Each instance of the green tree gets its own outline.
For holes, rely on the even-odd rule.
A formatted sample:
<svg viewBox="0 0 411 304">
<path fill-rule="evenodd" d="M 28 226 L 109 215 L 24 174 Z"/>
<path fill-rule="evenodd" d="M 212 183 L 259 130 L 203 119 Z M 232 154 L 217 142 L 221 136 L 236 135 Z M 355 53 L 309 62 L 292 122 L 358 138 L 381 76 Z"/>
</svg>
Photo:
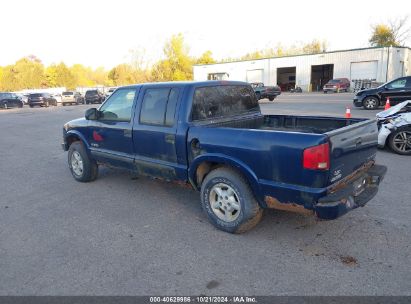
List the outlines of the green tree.
<svg viewBox="0 0 411 304">
<path fill-rule="evenodd" d="M 74 65 L 70 67 L 70 71 L 74 78 L 76 86 L 88 87 L 89 86 L 95 86 L 96 84 L 94 80 L 94 79 L 99 77 L 93 77 L 94 72 L 90 67 L 86 67 L 80 64 L 74 64 Z"/>
<path fill-rule="evenodd" d="M 75 78 L 68 67 L 62 62 L 56 66 L 56 83 L 60 88 L 60 86 L 65 87 L 70 90 L 74 89 L 76 85 L 75 80 Z"/>
<path fill-rule="evenodd" d="M 305 44 L 302 48 L 302 53 L 307 54 L 315 54 L 323 52 L 325 52 L 327 47 L 327 44 L 325 40 L 324 41 L 320 41 L 316 39 L 315 38 L 312 42 Z"/>
<path fill-rule="evenodd" d="M 163 51 L 166 59 L 161 60 L 154 65 L 152 72 L 152 76 L 154 80 L 159 81 L 168 81 L 191 80 L 193 76 L 192 71 L 192 66 L 194 61 L 189 55 L 189 51 L 188 47 L 184 42 L 184 38 L 182 34 L 180 34 L 172 36 L 170 40 L 166 42 Z"/>
<path fill-rule="evenodd" d="M 372 26 L 372 33 L 369 42 L 371 46 L 385 47 L 392 46 L 399 46 L 403 45 L 410 37 L 411 28 L 407 26 L 408 20 L 408 16 L 405 17 L 394 19 L 389 20 L 387 24 L 380 23 Z"/>
<path fill-rule="evenodd" d="M 369 40 L 369 42 L 371 46 L 382 47 L 394 46 L 398 46 L 398 44 L 396 40 L 395 39 L 394 33 L 390 27 L 384 24 L 378 24 L 373 27 L 373 32 L 371 37 Z"/>
<path fill-rule="evenodd" d="M 10 65 L 3 68 L 3 74 L 1 78 L 1 89 L 3 90 L 12 91 L 31 88 L 38 88 L 47 86 L 46 80 L 44 74 L 44 67 L 40 60 L 35 57 L 36 56 L 29 56 L 18 60 L 14 65 Z"/>
<path fill-rule="evenodd" d="M 57 70 L 55 65 L 49 65 L 45 70 L 45 76 L 48 88 L 49 87 L 57 87 Z"/>
<path fill-rule="evenodd" d="M 196 59 L 196 64 L 211 64 L 216 63 L 216 60 L 213 58 L 212 53 L 210 50 L 208 50 L 204 52 L 200 57 Z"/>
<path fill-rule="evenodd" d="M 120 85 L 124 85 L 136 83 L 135 75 L 134 71 L 130 65 L 126 64 L 122 64 L 118 65 L 109 71 L 111 72 L 108 73 L 108 77 L 112 82 L 116 86 Z"/>
</svg>

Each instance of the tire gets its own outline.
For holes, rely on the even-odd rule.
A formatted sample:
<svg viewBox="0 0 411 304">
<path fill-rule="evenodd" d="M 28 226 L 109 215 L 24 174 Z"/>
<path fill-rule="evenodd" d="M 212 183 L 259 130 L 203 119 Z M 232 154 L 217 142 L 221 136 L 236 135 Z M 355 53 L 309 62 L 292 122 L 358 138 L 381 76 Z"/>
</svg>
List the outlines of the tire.
<svg viewBox="0 0 411 304">
<path fill-rule="evenodd" d="M 275 97 L 269 97 L 269 101 L 274 101 Z"/>
<path fill-rule="evenodd" d="M 256 95 L 257 101 L 261 99 L 261 95 L 258 91 L 255 95 Z"/>
<path fill-rule="evenodd" d="M 411 127 L 406 127 L 404 128 L 400 128 L 393 132 L 390 136 L 388 140 L 388 144 L 389 146 L 395 153 L 403 155 L 411 155 Z"/>
<path fill-rule="evenodd" d="M 364 99 L 363 104 L 364 109 L 369 110 L 374 110 L 378 108 L 379 106 L 379 101 L 377 97 L 371 96 Z"/>
<path fill-rule="evenodd" d="M 202 207 L 210 222 L 217 228 L 226 232 L 233 233 L 242 233 L 248 231 L 258 224 L 262 216 L 262 210 L 254 196 L 247 181 L 238 173 L 231 168 L 221 167 L 210 172 L 205 178 L 201 186 L 201 201 Z"/>
<path fill-rule="evenodd" d="M 75 180 L 82 182 L 88 182 L 92 181 L 96 179 L 98 175 L 98 166 L 95 160 L 90 159 L 85 149 L 83 144 L 79 141 L 75 141 L 70 145 L 68 153 L 68 162 L 69 168 Z"/>
<path fill-rule="evenodd" d="M 29 105 L 30 108 L 33 108 L 33 105 Z"/>
<path fill-rule="evenodd" d="M 324 94 L 327 94 L 328 92 L 329 91 L 324 91 Z"/>
</svg>

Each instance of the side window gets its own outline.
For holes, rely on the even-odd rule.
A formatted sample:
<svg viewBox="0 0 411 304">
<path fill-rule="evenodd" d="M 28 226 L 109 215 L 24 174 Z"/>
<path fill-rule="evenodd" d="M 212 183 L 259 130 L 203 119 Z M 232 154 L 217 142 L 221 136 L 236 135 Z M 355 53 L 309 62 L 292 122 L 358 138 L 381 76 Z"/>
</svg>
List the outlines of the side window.
<svg viewBox="0 0 411 304">
<path fill-rule="evenodd" d="M 406 79 L 404 78 L 402 79 L 400 79 L 393 82 L 389 85 L 389 88 L 395 89 L 400 88 L 404 88 L 406 84 Z"/>
<path fill-rule="evenodd" d="M 160 89 L 147 89 L 144 96 L 141 109 L 140 119 L 140 123 L 149 125 L 170 126 L 174 125 L 175 115 L 175 111 L 178 98 L 178 89 L 162 88 Z"/>
<path fill-rule="evenodd" d="M 406 84 L 406 88 L 411 89 L 411 77 L 407 77 L 406 80 L 407 81 Z"/>
<path fill-rule="evenodd" d="M 116 93 L 111 95 L 107 102 L 100 108 L 101 116 L 99 120 L 117 121 L 121 121 L 128 122 L 131 120 L 132 112 L 132 108 L 135 96 L 135 89 L 123 89 L 116 91 Z"/>
</svg>

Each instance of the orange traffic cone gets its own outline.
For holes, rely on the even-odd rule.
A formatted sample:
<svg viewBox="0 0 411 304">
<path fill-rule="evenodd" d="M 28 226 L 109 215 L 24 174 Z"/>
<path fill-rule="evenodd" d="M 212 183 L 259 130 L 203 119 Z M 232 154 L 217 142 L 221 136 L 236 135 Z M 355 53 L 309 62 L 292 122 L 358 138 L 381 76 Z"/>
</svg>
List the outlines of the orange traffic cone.
<svg viewBox="0 0 411 304">
<path fill-rule="evenodd" d="M 384 109 L 385 110 L 389 109 L 391 106 L 390 107 L 390 102 L 389 98 L 387 98 L 386 103 Z"/>
<path fill-rule="evenodd" d="M 351 112 L 349 107 L 347 107 L 346 110 L 345 114 L 345 118 L 349 119 L 350 117 L 351 119 Z"/>
</svg>

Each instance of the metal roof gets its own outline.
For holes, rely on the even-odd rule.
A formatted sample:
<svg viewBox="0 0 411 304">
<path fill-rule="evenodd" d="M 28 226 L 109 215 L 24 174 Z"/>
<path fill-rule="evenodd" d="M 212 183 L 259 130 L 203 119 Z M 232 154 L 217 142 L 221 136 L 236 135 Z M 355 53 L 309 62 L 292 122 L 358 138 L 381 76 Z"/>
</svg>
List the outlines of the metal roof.
<svg viewBox="0 0 411 304">
<path fill-rule="evenodd" d="M 389 48 L 387 47 L 366 47 L 364 48 L 359 48 L 351 49 L 339 50 L 322 52 L 318 53 L 308 54 L 303 54 L 291 55 L 281 56 L 267 57 L 255 59 L 239 60 L 230 61 L 224 62 L 220 62 L 209 64 L 195 64 L 192 66 L 206 66 L 219 64 L 223 64 L 241 62 L 255 61 L 259 60 L 274 59 L 281 58 L 294 57 L 307 56 L 311 56 L 323 54 L 328 54 L 333 53 L 344 52 L 359 51 L 363 50 L 380 49 Z M 398 48 L 403 49 L 407 49 L 411 50 L 411 48 L 406 46 L 397 46 L 395 47 L 389 47 L 394 49 Z"/>
</svg>

